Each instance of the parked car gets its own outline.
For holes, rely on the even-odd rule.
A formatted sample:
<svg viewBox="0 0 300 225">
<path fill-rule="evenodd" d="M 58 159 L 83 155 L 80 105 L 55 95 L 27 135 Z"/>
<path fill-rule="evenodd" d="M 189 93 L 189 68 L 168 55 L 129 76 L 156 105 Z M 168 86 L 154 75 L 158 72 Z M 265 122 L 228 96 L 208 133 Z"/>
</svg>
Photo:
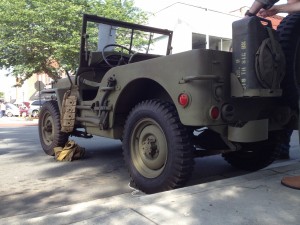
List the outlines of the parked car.
<svg viewBox="0 0 300 225">
<path fill-rule="evenodd" d="M 29 116 L 33 117 L 37 117 L 39 113 L 41 106 L 47 101 L 45 100 L 38 100 L 31 102 L 28 112 Z"/>
<path fill-rule="evenodd" d="M 11 103 L 6 103 L 5 106 L 6 104 L 6 108 L 5 115 L 9 117 L 16 116 L 20 116 L 20 112 L 19 108 Z"/>
</svg>

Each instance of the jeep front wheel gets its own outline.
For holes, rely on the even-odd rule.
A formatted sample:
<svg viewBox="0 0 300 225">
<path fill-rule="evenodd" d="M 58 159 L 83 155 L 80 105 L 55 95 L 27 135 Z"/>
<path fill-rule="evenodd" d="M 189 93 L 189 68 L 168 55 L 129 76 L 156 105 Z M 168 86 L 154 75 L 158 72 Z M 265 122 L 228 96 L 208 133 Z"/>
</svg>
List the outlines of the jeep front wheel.
<svg viewBox="0 0 300 225">
<path fill-rule="evenodd" d="M 182 186 L 188 179 L 192 171 L 194 162 L 193 159 L 193 147 L 190 143 L 188 134 L 185 128 L 180 122 L 175 107 L 169 103 L 156 100 L 148 100 L 137 105 L 129 115 L 125 125 L 123 139 L 123 152 L 125 161 L 128 167 L 129 172 L 135 186 L 146 193 L 153 193 L 168 190 Z"/>
<path fill-rule="evenodd" d="M 46 101 L 48 102 L 44 103 L 39 115 L 39 126 L 38 124 L 39 132 L 40 142 L 43 149 L 46 154 L 50 155 L 54 155 L 54 148 L 57 147 L 63 147 L 68 140 L 69 135 L 67 133 L 61 132 L 60 114 L 57 102 L 55 101 Z"/>
</svg>

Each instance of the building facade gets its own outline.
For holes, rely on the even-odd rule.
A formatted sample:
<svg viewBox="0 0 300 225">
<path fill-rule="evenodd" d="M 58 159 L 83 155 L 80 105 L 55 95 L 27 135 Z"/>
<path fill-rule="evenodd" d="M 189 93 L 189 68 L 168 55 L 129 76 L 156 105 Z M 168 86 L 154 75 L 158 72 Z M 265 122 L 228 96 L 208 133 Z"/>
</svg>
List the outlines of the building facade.
<svg viewBox="0 0 300 225">
<path fill-rule="evenodd" d="M 16 78 L 12 76 L 7 76 L 8 71 L 4 71 L 4 70 L 0 72 L 0 92 L 4 93 L 3 101 L 13 103 L 18 103 L 36 100 L 39 98 L 39 90 L 41 90 L 45 88 L 49 88 L 51 85 L 52 79 L 45 74 L 39 74 L 41 75 L 34 74 L 28 79 L 27 79 L 21 87 L 15 85 L 19 84 L 18 83 Z"/>
<path fill-rule="evenodd" d="M 228 13 L 218 11 L 194 5 L 181 2 L 177 2 L 166 7 L 155 13 L 149 24 L 152 26 L 166 29 L 173 30 L 173 39 L 172 43 L 173 49 L 172 53 L 176 53 L 194 49 L 210 49 L 224 51 L 231 51 L 232 29 L 232 24 L 234 21 L 242 19 L 248 7 L 244 7 Z M 275 29 L 283 18 L 279 16 L 273 16 L 275 17 L 269 18 L 274 26 Z"/>
</svg>

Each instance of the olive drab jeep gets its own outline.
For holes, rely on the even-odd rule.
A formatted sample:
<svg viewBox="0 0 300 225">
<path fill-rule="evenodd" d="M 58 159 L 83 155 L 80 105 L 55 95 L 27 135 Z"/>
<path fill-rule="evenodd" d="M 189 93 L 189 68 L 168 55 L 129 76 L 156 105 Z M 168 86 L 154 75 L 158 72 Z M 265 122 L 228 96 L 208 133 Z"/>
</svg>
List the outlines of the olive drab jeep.
<svg viewBox="0 0 300 225">
<path fill-rule="evenodd" d="M 145 26 L 84 14 L 80 50 L 80 62 L 75 75 L 60 80 L 44 92 L 55 94 L 56 100 L 46 102 L 42 107 L 39 118 L 39 134 L 42 147 L 46 154 L 53 155 L 55 147 L 63 147 L 70 136 L 89 138 L 99 136 L 121 140 L 124 158 L 134 185 L 145 193 L 159 192 L 183 186 L 193 172 L 194 158 L 220 153 L 228 163 L 237 168 L 248 170 L 256 170 L 266 167 L 274 161 L 278 154 L 278 146 L 284 142 L 287 130 L 297 129 L 298 111 L 297 104 L 298 100 L 297 87 L 299 83 L 300 36 L 299 32 L 300 14 L 291 14 L 284 19 L 276 32 L 269 21 L 254 16 L 233 22 L 233 52 L 227 52 L 203 49 L 196 49 L 172 55 L 172 31 Z"/>
</svg>

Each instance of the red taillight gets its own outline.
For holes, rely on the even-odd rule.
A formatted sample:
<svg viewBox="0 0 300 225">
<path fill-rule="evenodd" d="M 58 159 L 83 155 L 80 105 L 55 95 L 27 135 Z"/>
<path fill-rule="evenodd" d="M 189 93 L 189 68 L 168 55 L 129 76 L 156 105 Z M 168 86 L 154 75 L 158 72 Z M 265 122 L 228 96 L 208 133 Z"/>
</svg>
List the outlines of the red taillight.
<svg viewBox="0 0 300 225">
<path fill-rule="evenodd" d="M 216 106 L 212 106 L 210 110 L 210 114 L 209 112 L 211 118 L 214 120 L 218 119 L 220 115 L 220 111 L 218 107 Z"/>
<path fill-rule="evenodd" d="M 178 100 L 179 104 L 184 107 L 186 107 L 189 103 L 189 96 L 187 94 L 183 93 L 179 95 Z"/>
</svg>

